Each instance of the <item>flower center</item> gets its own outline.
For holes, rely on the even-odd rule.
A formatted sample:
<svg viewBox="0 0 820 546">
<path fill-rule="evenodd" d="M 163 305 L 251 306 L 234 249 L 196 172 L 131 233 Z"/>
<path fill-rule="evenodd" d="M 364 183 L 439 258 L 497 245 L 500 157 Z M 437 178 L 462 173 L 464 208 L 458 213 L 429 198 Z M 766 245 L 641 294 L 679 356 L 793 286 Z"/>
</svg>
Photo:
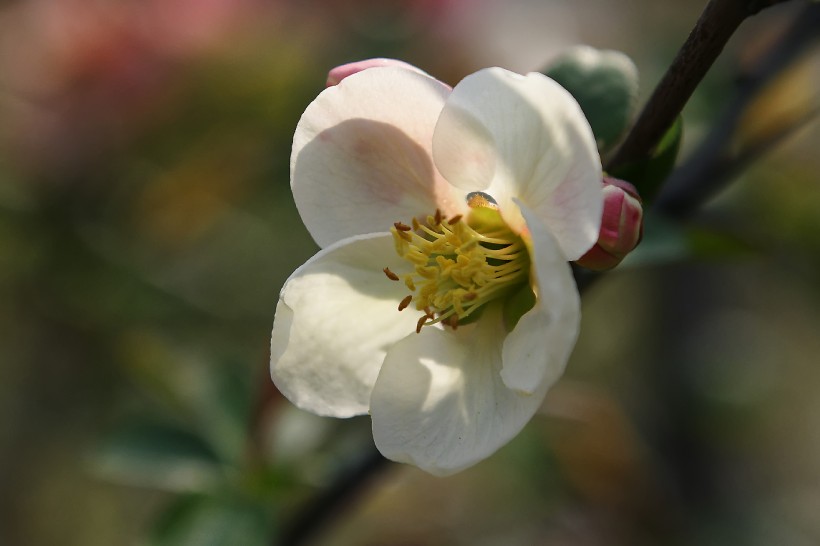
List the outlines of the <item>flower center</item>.
<svg viewBox="0 0 820 546">
<path fill-rule="evenodd" d="M 512 289 L 520 286 L 528 280 L 530 259 L 525 244 L 506 224 L 489 196 L 481 195 L 488 199 L 476 199 L 472 193 L 468 198 L 468 203 L 472 208 L 466 218 L 460 215 L 447 219 L 438 211 L 423 224 L 414 218 L 411 226 L 398 222 L 391 228 L 397 253 L 414 265 L 414 271 L 400 277 L 387 268 L 383 271 L 393 281 L 403 280 L 411 293 L 401 301 L 398 308 L 400 312 L 414 302 L 416 309 L 424 312 L 417 325 L 417 333 L 424 326 L 440 322 L 454 328 L 476 318 L 485 304 L 509 293 Z"/>
</svg>

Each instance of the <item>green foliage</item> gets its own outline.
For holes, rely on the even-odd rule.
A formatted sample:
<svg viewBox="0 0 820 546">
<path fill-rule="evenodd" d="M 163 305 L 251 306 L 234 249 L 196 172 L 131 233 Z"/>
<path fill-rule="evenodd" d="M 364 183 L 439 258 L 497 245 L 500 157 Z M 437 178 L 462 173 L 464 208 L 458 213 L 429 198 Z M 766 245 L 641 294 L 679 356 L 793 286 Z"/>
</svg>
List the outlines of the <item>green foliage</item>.
<svg viewBox="0 0 820 546">
<path fill-rule="evenodd" d="M 133 372 L 154 402 L 150 412 L 159 416 L 149 416 L 146 411 L 118 424 L 98 447 L 92 459 L 92 468 L 100 476 L 111 481 L 183 494 L 161 513 L 148 540 L 150 546 L 171 546 L 239 544 L 251 546 L 265 544 L 273 532 L 270 512 L 278 494 L 292 486 L 284 469 L 262 464 L 249 451 L 248 423 L 256 390 L 251 388 L 247 372 L 237 365 L 219 365 L 202 360 L 191 362 L 177 361 L 175 367 L 166 366 L 180 356 L 159 340 L 142 337 L 136 342 L 150 358 L 134 365 Z"/>
<path fill-rule="evenodd" d="M 580 46 L 571 49 L 554 61 L 543 73 L 557 81 L 574 96 L 580 105 L 589 122 L 601 150 L 606 150 L 616 142 L 626 129 L 634 112 L 638 89 L 638 75 L 637 68 L 627 56 L 620 52 L 608 50 L 599 50 L 586 46 Z"/>
<path fill-rule="evenodd" d="M 268 521 L 270 516 L 256 504 L 227 496 L 218 498 L 198 495 L 180 497 L 166 512 L 157 523 L 148 542 L 149 546 L 222 546 L 227 545 L 260 546 L 267 544 L 271 533 L 271 525 Z"/>
<path fill-rule="evenodd" d="M 98 448 L 93 463 L 95 470 L 104 477 L 117 482 L 174 491 L 200 491 L 208 489 L 222 479 L 221 461 L 207 443 L 196 434 L 178 425 L 151 419 L 134 419 L 130 423 L 119 426 Z"/>
<path fill-rule="evenodd" d="M 683 135 L 683 122 L 679 116 L 676 121 L 664 135 L 649 158 L 635 163 L 630 163 L 614 169 L 609 173 L 613 176 L 632 183 L 637 189 L 645 205 L 649 204 L 657 194 L 663 182 L 674 168 Z"/>
</svg>

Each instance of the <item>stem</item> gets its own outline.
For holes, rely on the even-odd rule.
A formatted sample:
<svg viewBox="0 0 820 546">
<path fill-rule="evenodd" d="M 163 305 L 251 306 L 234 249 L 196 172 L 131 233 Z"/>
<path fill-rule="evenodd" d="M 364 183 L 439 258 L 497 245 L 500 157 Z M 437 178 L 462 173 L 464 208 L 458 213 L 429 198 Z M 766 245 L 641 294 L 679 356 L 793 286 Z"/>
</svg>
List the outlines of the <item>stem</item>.
<svg viewBox="0 0 820 546">
<path fill-rule="evenodd" d="M 785 0 L 754 1 L 744 0 L 710 0 L 690 34 L 642 111 L 635 124 L 614 156 L 608 163 L 607 171 L 650 157 L 657 144 L 676 119 L 698 85 L 739 25 L 749 16 L 766 7 L 779 3 Z"/>
</svg>

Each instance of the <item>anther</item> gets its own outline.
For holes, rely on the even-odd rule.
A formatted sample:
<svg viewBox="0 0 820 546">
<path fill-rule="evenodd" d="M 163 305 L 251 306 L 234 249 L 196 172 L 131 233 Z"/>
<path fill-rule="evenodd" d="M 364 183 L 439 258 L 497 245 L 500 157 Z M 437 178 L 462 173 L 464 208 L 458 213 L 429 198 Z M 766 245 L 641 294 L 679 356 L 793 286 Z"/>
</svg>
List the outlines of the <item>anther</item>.
<svg viewBox="0 0 820 546">
<path fill-rule="evenodd" d="M 458 316 L 454 314 L 447 318 L 441 321 L 444 324 L 451 327 L 453 330 L 457 330 L 458 326 Z"/>
<path fill-rule="evenodd" d="M 420 318 L 417 323 L 416 329 L 416 333 L 419 334 L 422 328 L 425 324 L 430 315 L 425 315 Z"/>
<path fill-rule="evenodd" d="M 398 231 L 407 232 L 412 230 L 412 228 L 401 222 L 396 222 L 395 221 L 394 226 Z"/>
<path fill-rule="evenodd" d="M 387 267 L 386 266 L 383 270 L 383 271 L 388 278 L 393 281 L 399 281 L 400 279 L 398 275 L 397 275 L 393 272 Z"/>
<path fill-rule="evenodd" d="M 443 217 L 441 211 L 437 207 L 434 218 L 436 226 L 440 225 Z"/>
<path fill-rule="evenodd" d="M 457 223 L 461 220 L 462 216 L 462 215 L 459 214 L 449 219 L 447 223 L 450 225 L 453 225 Z"/>
<path fill-rule="evenodd" d="M 408 295 L 401 301 L 398 307 L 398 311 L 401 311 L 408 307 L 412 299 L 412 295 Z"/>
</svg>

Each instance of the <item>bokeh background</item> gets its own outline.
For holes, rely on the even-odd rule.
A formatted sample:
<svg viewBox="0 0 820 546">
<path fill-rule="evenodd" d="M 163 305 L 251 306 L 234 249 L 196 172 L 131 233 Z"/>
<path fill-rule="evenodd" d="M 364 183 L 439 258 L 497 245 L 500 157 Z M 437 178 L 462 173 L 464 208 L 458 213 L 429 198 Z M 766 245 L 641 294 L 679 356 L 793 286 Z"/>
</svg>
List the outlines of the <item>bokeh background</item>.
<svg viewBox="0 0 820 546">
<path fill-rule="evenodd" d="M 277 294 L 287 276 L 317 250 L 296 213 L 289 189 L 290 140 L 301 112 L 323 87 L 329 67 L 375 55 L 401 58 L 452 84 L 479 67 L 497 65 L 519 71 L 539 70 L 566 47 L 579 43 L 626 52 L 639 67 L 643 102 L 690 30 L 705 2 L 486 0 L 4 0 L 0 8 L 0 544 L 9 546 L 270 545 L 311 498 L 371 448 L 368 418 L 334 421 L 301 413 L 278 395 L 268 379 L 268 343 Z M 690 544 L 807 545 L 820 543 L 820 172 L 820 128 L 809 123 L 750 165 L 728 190 L 684 224 L 649 222 L 641 251 L 585 293 L 583 331 L 568 371 L 527 429 L 494 457 L 454 477 L 439 480 L 400 464 L 380 469 L 312 540 L 321 545 L 579 545 Z M 803 2 L 788 2 L 743 24 L 686 109 L 683 160 L 709 128 L 748 64 L 759 56 Z M 820 73 L 817 48 L 808 51 L 751 106 L 736 138 L 742 141 L 773 122 L 817 108 Z"/>
</svg>

